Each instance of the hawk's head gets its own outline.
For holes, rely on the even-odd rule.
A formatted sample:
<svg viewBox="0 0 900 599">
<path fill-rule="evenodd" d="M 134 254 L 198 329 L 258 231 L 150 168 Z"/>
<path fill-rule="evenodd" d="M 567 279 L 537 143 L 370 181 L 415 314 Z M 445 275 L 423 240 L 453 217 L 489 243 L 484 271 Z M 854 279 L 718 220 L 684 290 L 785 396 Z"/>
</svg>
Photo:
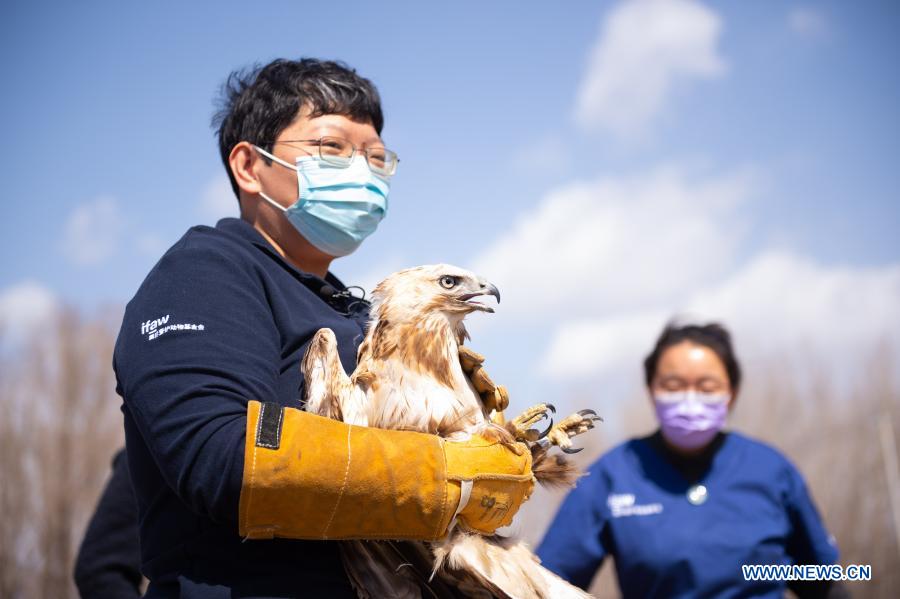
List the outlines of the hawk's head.
<svg viewBox="0 0 900 599">
<path fill-rule="evenodd" d="M 377 318 L 398 321 L 421 318 L 438 313 L 445 315 L 452 324 L 458 323 L 468 314 L 474 311 L 493 312 L 492 308 L 478 300 L 484 296 L 493 295 L 499 304 L 500 296 L 498 288 L 485 279 L 469 271 L 452 265 L 438 264 L 420 266 L 396 272 L 377 285 L 372 294 L 373 312 Z"/>
</svg>

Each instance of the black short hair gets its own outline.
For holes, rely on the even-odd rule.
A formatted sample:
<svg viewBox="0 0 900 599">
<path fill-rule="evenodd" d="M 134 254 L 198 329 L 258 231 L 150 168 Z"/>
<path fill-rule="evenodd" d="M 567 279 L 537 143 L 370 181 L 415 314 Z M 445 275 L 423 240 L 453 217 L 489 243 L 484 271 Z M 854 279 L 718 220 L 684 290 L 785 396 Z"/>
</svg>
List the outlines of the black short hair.
<svg viewBox="0 0 900 599">
<path fill-rule="evenodd" d="M 742 375 L 740 365 L 734 352 L 731 340 L 731 335 L 725 327 L 717 323 L 680 325 L 670 321 L 660 335 L 653 350 L 644 360 L 645 380 L 647 386 L 650 387 L 655 376 L 659 360 L 665 350 L 684 341 L 688 341 L 708 348 L 716 354 L 723 363 L 732 388 L 735 392 L 739 389 Z"/>
<path fill-rule="evenodd" d="M 329 114 L 340 114 L 357 121 L 371 123 L 380 136 L 384 122 L 379 94 L 371 81 L 362 77 L 342 62 L 304 58 L 299 60 L 277 59 L 265 65 L 232 72 L 222 86 L 219 109 L 212 119 L 212 126 L 218 130 L 218 141 L 221 158 L 229 176 L 234 193 L 238 197 L 238 186 L 229 166 L 229 156 L 234 146 L 241 141 L 247 141 L 271 152 L 273 140 L 296 119 L 301 108 L 307 107 L 311 110 L 310 118 Z"/>
</svg>

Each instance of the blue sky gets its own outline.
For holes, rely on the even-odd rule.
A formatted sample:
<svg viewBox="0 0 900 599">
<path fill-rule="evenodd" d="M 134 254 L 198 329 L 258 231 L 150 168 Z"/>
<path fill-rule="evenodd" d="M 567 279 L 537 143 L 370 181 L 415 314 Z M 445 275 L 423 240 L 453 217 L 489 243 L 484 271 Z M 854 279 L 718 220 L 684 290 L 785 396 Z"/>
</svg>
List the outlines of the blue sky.
<svg viewBox="0 0 900 599">
<path fill-rule="evenodd" d="M 499 285 L 505 300 L 492 320 L 473 323 L 473 345 L 493 357 L 494 372 L 527 402 L 564 381 L 569 387 L 609 380 L 622 364 L 633 381 L 637 357 L 649 347 L 661 322 L 679 311 L 727 320 L 750 355 L 802 343 L 825 348 L 843 344 L 862 349 L 900 328 L 900 200 L 900 71 L 899 4 L 892 2 L 720 2 L 638 0 L 633 2 L 298 3 L 178 2 L 6 3 L 0 11 L 0 59 L 6 79 L 0 112 L 7 141 L 0 149 L 6 185 L 0 299 L 7 320 L 34 318 L 37 307 L 67 300 L 85 308 L 127 301 L 163 251 L 190 227 L 235 212 L 209 124 L 218 88 L 231 70 L 278 57 L 311 56 L 344 60 L 378 85 L 386 113 L 385 140 L 401 157 L 387 220 L 357 254 L 334 263 L 332 270 L 348 283 L 371 284 L 395 269 L 428 262 L 450 262 L 475 269 Z M 757 333 L 770 327 L 782 331 L 774 338 Z"/>
</svg>

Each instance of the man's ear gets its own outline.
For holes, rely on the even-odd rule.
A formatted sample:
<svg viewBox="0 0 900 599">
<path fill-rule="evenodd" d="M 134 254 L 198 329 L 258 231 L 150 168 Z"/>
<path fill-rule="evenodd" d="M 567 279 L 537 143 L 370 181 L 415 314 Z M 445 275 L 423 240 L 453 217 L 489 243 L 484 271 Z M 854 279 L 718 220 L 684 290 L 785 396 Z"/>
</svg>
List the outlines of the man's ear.
<svg viewBox="0 0 900 599">
<path fill-rule="evenodd" d="M 233 175 L 240 191 L 249 194 L 258 194 L 261 190 L 261 185 L 256 171 L 262 161 L 257 151 L 247 141 L 241 141 L 233 147 L 229 156 L 229 164 Z"/>
</svg>

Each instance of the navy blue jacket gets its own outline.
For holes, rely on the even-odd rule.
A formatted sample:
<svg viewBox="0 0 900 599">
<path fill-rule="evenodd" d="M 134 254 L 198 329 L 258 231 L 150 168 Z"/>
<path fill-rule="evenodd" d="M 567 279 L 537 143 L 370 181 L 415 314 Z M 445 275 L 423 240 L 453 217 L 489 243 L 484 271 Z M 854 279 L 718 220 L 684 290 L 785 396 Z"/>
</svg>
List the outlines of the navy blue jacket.
<svg viewBox="0 0 900 599">
<path fill-rule="evenodd" d="M 151 581 L 148 597 L 280 597 L 306 595 L 352 596 L 335 543 L 286 540 L 241 542 L 237 532 L 238 506 L 242 479 L 247 405 L 251 399 L 300 408 L 303 386 L 299 365 L 309 341 L 318 329 L 327 326 L 335 332 L 343 365 L 349 374 L 355 367 L 357 345 L 363 340 L 368 305 L 330 294 L 327 287 L 343 291 L 344 285 L 329 272 L 325 280 L 292 267 L 248 222 L 233 218 L 220 220 L 216 227 L 192 227 L 154 266 L 127 307 L 113 356 L 118 392 L 122 397 L 128 458 L 139 512 L 142 571 Z"/>
<path fill-rule="evenodd" d="M 614 556 L 618 581 L 624 597 L 783 597 L 785 582 L 746 582 L 741 568 L 742 564 L 837 564 L 838 552 L 833 539 L 827 532 L 797 469 L 781 454 L 769 446 L 733 432 L 719 436 L 700 460 L 679 460 L 665 450 L 660 435 L 631 440 L 611 450 L 591 466 L 588 474 L 565 500 L 537 552 L 546 567 L 586 589 L 606 555 Z M 831 584 L 796 587 L 801 596 L 822 596 L 830 591 Z M 688 491 L 698 482 L 708 489 L 703 503 L 688 500 Z"/>
</svg>

